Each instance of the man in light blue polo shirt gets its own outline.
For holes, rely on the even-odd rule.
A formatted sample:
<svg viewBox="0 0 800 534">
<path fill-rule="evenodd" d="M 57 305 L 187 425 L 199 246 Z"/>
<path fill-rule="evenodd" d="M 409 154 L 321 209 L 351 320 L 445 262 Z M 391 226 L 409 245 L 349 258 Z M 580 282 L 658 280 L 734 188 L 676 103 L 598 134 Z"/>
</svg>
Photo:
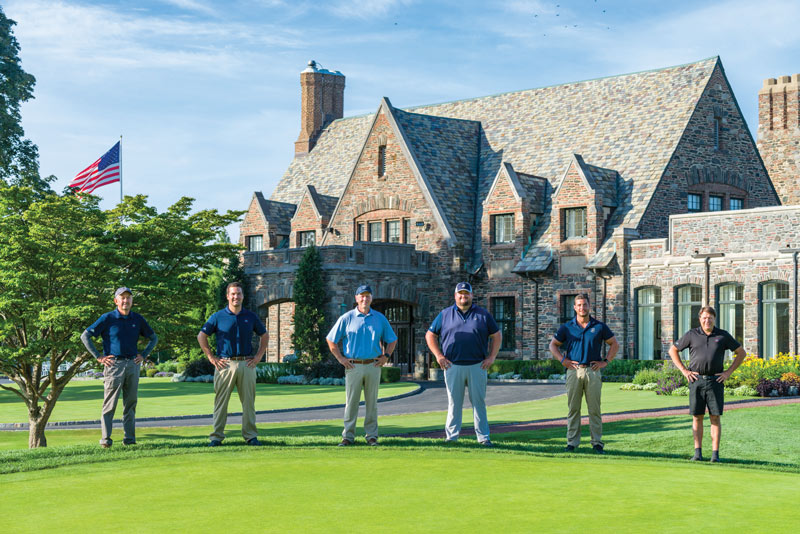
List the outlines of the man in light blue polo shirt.
<svg viewBox="0 0 800 534">
<path fill-rule="evenodd" d="M 550 343 L 549 349 L 554 358 L 560 361 L 566 369 L 566 385 L 568 405 L 567 430 L 567 445 L 564 452 L 573 452 L 578 446 L 580 442 L 581 411 L 582 399 L 585 395 L 589 416 L 592 446 L 596 453 L 603 454 L 601 402 L 602 380 L 600 370 L 606 367 L 615 356 L 619 348 L 617 340 L 607 325 L 590 316 L 589 309 L 589 295 L 582 293 L 575 296 L 573 308 L 576 314 L 574 318 L 561 326 Z M 609 348 L 606 358 L 602 356 L 602 348 L 605 343 Z M 562 354 L 561 345 L 566 345 L 566 352 Z"/>
<path fill-rule="evenodd" d="M 104 448 L 111 448 L 113 441 L 111 437 L 113 419 L 118 400 L 121 392 L 123 399 L 123 411 L 124 445 L 132 445 L 136 443 L 135 432 L 135 411 L 138 401 L 138 389 L 140 365 L 153 349 L 158 341 L 157 336 L 144 318 L 131 310 L 133 303 L 132 289 L 125 287 L 120 287 L 115 291 L 114 298 L 116 309 L 103 315 L 82 333 L 81 339 L 85 347 L 104 367 L 104 399 L 102 409 L 100 445 Z M 103 341 L 103 354 L 99 352 L 90 338 L 100 335 Z M 138 337 L 147 337 L 150 341 L 142 351 L 138 350 Z"/>
<path fill-rule="evenodd" d="M 462 281 L 455 288 L 455 304 L 443 310 L 434 320 L 426 334 L 426 343 L 444 372 L 448 399 L 448 413 L 446 423 L 446 440 L 451 443 L 457 440 L 461 431 L 464 391 L 467 386 L 472 406 L 475 431 L 479 443 L 484 446 L 491 447 L 485 400 L 487 384 L 487 370 L 495 360 L 502 342 L 502 335 L 495 321 L 487 310 L 472 303 L 473 297 L 471 284 Z"/>
<path fill-rule="evenodd" d="M 227 420 L 229 399 L 235 386 L 242 405 L 242 434 L 246 444 L 252 446 L 260 446 L 255 420 L 256 367 L 267 349 L 268 335 L 265 327 L 257 315 L 243 307 L 243 290 L 240 282 L 233 282 L 227 285 L 226 296 L 229 305 L 214 313 L 203 326 L 198 335 L 198 343 L 208 359 L 215 366 L 214 383 L 215 395 L 213 421 L 213 430 L 210 436 L 209 446 L 220 446 L 225 438 L 224 431 Z M 216 356 L 211 350 L 207 338 L 216 333 Z M 252 335 L 254 331 L 259 337 L 259 343 L 254 356 L 252 345 Z"/>
<path fill-rule="evenodd" d="M 326 337 L 329 349 L 336 359 L 345 367 L 346 403 L 344 414 L 344 428 L 339 446 L 348 446 L 354 443 L 355 430 L 361 393 L 363 387 L 366 409 L 364 425 L 367 443 L 372 446 L 378 446 L 377 398 L 381 374 L 380 368 L 387 363 L 397 343 L 397 337 L 385 316 L 376 310 L 371 309 L 372 289 L 368 284 L 357 287 L 355 298 L 357 307 L 341 315 Z M 338 345 L 343 340 L 343 354 Z"/>
</svg>

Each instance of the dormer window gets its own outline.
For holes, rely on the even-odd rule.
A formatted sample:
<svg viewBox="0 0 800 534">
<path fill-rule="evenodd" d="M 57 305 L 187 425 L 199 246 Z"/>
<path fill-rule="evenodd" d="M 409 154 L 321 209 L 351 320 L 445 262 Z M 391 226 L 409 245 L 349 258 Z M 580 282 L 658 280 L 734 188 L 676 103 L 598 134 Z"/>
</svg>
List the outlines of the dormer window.
<svg viewBox="0 0 800 534">
<path fill-rule="evenodd" d="M 514 214 L 500 214 L 492 216 L 493 234 L 493 244 L 510 243 L 514 241 Z"/>
<path fill-rule="evenodd" d="M 247 251 L 251 252 L 263 250 L 263 235 L 252 235 L 250 236 L 246 236 L 246 243 Z"/>
<path fill-rule="evenodd" d="M 577 238 L 582 238 L 587 236 L 587 224 L 586 207 L 580 207 L 578 208 L 568 208 L 564 209 L 564 239 L 567 240 Z"/>
</svg>

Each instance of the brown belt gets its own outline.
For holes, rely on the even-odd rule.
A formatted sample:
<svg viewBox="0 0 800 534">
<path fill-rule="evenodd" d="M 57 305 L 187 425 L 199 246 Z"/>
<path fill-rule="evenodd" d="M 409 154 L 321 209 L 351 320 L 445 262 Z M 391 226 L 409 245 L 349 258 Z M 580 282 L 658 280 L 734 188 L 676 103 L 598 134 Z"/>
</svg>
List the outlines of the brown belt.
<svg viewBox="0 0 800 534">
<path fill-rule="evenodd" d="M 377 361 L 377 359 L 349 359 L 350 364 L 351 363 L 358 364 L 368 364 Z"/>
<path fill-rule="evenodd" d="M 250 356 L 233 356 L 228 358 L 229 360 L 238 361 L 245 361 L 250 360 L 253 358 Z"/>
</svg>

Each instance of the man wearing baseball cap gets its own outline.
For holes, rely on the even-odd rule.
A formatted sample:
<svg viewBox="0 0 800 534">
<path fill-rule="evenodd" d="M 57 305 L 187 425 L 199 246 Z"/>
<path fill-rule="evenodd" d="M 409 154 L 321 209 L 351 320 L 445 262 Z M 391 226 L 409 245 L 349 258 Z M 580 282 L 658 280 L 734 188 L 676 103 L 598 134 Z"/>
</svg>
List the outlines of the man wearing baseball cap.
<svg viewBox="0 0 800 534">
<path fill-rule="evenodd" d="M 372 446 L 378 446 L 377 398 L 381 374 L 380 368 L 387 363 L 397 343 L 397 337 L 385 316 L 371 307 L 372 297 L 372 288 L 368 285 L 362 285 L 357 288 L 355 295 L 356 307 L 339 317 L 337 321 L 326 337 L 329 349 L 336 359 L 345 367 L 346 403 L 344 414 L 344 428 L 339 446 L 348 446 L 353 444 L 355 439 L 355 430 L 361 393 L 363 388 L 366 408 L 364 426 L 367 443 Z M 339 348 L 338 343 L 343 340 L 343 351 Z"/>
<path fill-rule="evenodd" d="M 141 363 L 152 351 L 158 340 L 157 336 L 144 318 L 131 310 L 133 303 L 132 289 L 120 286 L 114 293 L 115 310 L 104 314 L 81 334 L 81 339 L 88 351 L 104 366 L 104 399 L 102 407 L 101 428 L 102 436 L 99 444 L 104 448 L 111 448 L 113 441 L 111 437 L 113 419 L 118 400 L 121 392 L 123 399 L 123 419 L 124 437 L 123 444 L 130 445 L 135 444 L 135 411 L 138 399 L 138 386 Z M 101 336 L 103 343 L 103 353 L 99 352 L 90 338 Z M 138 352 L 138 340 L 140 336 L 150 340 L 144 350 Z"/>
<path fill-rule="evenodd" d="M 485 400 L 487 384 L 487 370 L 495 360 L 502 342 L 502 335 L 494 319 L 486 309 L 472 304 L 473 294 L 471 284 L 462 281 L 455 287 L 455 304 L 441 311 L 434 320 L 426 334 L 427 345 L 444 371 L 448 400 L 448 412 L 445 431 L 447 441 L 452 442 L 457 440 L 461 431 L 464 389 L 468 388 L 473 411 L 475 432 L 480 445 L 491 447 Z"/>
</svg>

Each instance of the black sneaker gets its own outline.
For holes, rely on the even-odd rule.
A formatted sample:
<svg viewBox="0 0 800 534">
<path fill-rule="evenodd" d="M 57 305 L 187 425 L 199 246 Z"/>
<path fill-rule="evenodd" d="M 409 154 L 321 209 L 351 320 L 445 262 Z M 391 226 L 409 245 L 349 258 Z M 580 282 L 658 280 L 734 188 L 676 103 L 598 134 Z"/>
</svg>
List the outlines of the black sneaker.
<svg viewBox="0 0 800 534">
<path fill-rule="evenodd" d="M 251 446 L 261 446 L 262 444 L 258 439 L 254 437 L 246 441 L 246 445 Z"/>
<path fill-rule="evenodd" d="M 208 446 L 211 447 L 217 447 L 222 445 L 222 442 L 219 440 L 211 440 Z"/>
<path fill-rule="evenodd" d="M 603 446 L 598 444 L 593 446 L 593 449 L 596 454 L 604 454 L 604 450 Z"/>
<path fill-rule="evenodd" d="M 703 456 L 700 454 L 696 454 L 689 460 L 692 461 L 703 461 Z"/>
<path fill-rule="evenodd" d="M 567 445 L 564 450 L 564 452 L 571 453 L 575 451 L 575 447 L 571 445 Z"/>
</svg>

